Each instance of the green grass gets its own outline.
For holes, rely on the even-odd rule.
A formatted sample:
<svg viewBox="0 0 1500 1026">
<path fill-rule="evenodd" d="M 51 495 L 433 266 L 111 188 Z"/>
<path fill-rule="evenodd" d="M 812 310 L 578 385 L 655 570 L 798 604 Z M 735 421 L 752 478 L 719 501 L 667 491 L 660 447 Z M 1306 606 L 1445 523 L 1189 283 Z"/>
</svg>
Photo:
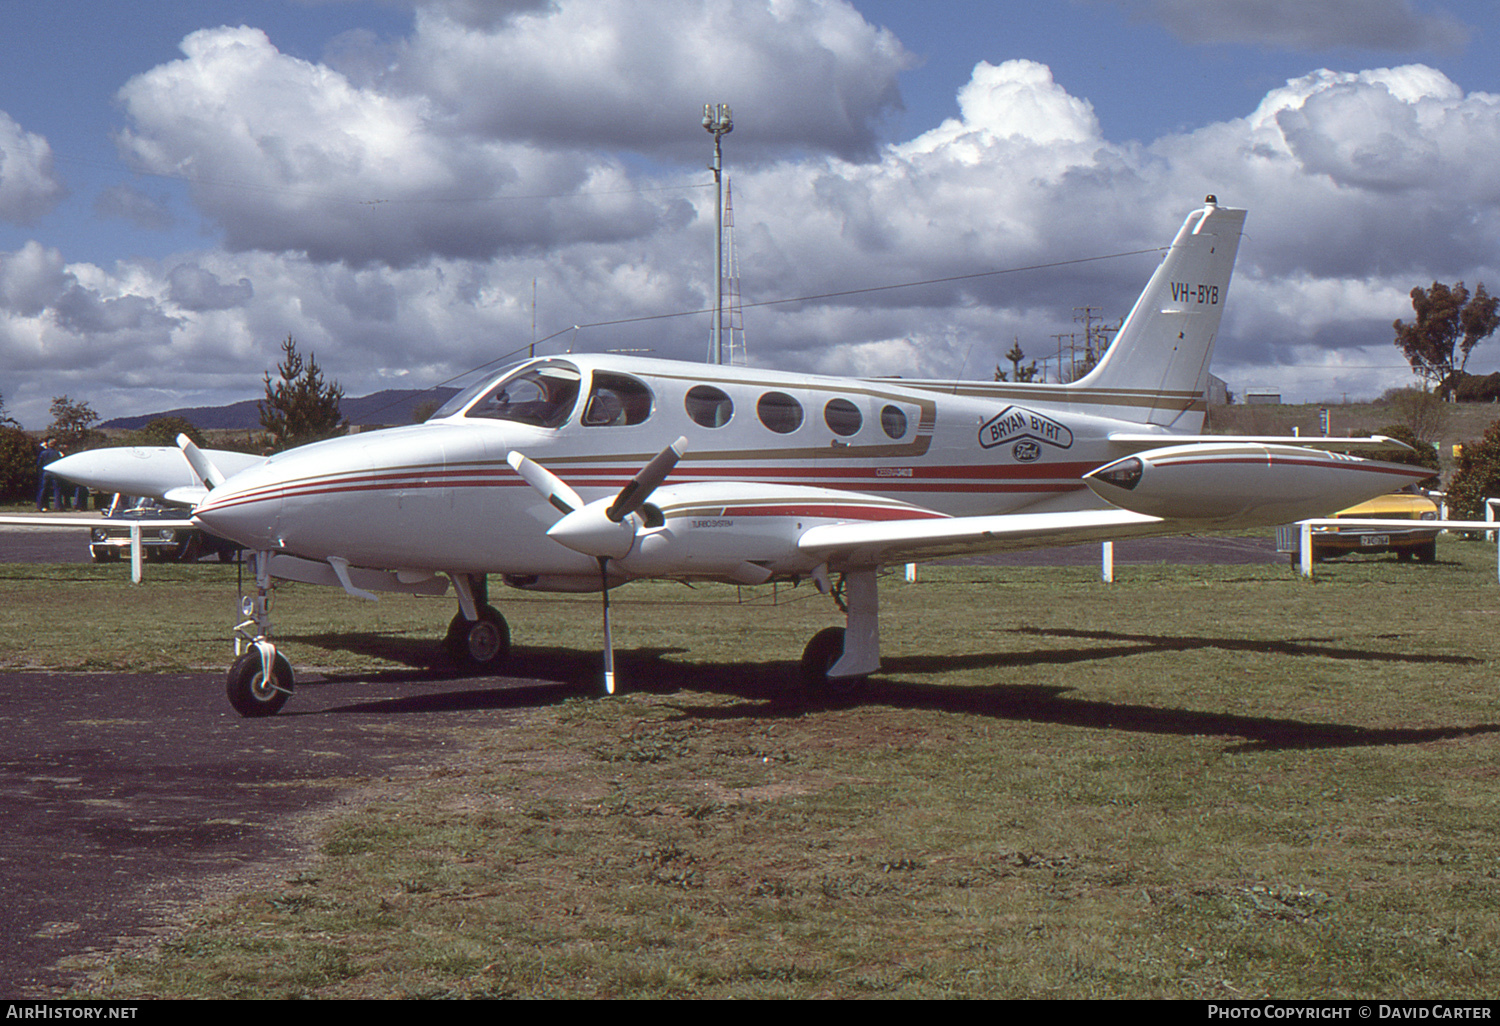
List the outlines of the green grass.
<svg viewBox="0 0 1500 1026">
<path fill-rule="evenodd" d="M 851 703 L 805 703 L 785 688 L 803 644 L 837 612 L 806 587 L 740 604 L 736 589 L 637 584 L 616 594 L 616 631 L 627 692 L 607 702 L 587 693 L 597 669 L 598 598 L 493 594 L 511 621 L 521 662 L 579 683 L 579 698 L 508 710 L 504 727 L 477 721 L 459 735 L 458 752 L 330 822 L 309 867 L 276 886 L 210 904 L 154 954 L 113 959 L 76 991 L 79 997 L 277 997 L 1491 997 L 1500 983 L 1500 720 L 1494 709 L 1500 599 L 1493 546 L 1444 540 L 1434 566 L 1371 558 L 1320 565 L 1315 583 L 1276 567 L 1120 567 L 1110 587 L 1091 569 L 924 568 L 918 585 L 883 584 L 884 667 Z M 93 568 L 0 567 L 0 666 L 89 667 L 119 646 L 152 667 L 224 666 L 232 570 L 159 567 L 140 588 Z M 452 600 L 353 601 L 326 590 L 292 585 L 277 594 L 281 640 L 296 665 L 367 672 L 435 662 Z M 28 639 L 23 625 L 35 616 L 71 616 L 90 625 L 89 643 Z"/>
</svg>

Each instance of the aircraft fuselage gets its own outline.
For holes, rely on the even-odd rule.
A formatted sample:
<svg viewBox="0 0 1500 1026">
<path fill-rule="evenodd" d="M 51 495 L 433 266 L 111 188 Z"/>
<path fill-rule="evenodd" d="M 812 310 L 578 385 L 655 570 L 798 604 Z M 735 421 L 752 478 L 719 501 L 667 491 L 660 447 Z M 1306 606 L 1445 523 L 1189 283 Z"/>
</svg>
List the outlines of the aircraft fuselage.
<svg viewBox="0 0 1500 1026">
<path fill-rule="evenodd" d="M 717 548 L 737 548 L 727 538 L 750 540 L 765 517 L 745 509 L 742 489 L 718 505 L 700 488 L 694 488 L 691 510 L 673 508 L 673 486 L 719 482 L 763 484 L 758 510 L 795 504 L 814 523 L 927 516 L 972 516 L 1106 507 L 1081 481 L 1082 475 L 1121 454 L 1106 435 L 1141 424 L 1112 416 L 1149 398 L 1060 386 L 832 378 L 624 357 L 578 356 L 540 359 L 500 372 L 453 401 L 426 423 L 334 439 L 282 453 L 215 490 L 198 511 L 199 519 L 251 548 L 281 550 L 309 559 L 415 570 L 523 575 L 590 575 L 594 560 L 553 543 L 544 534 L 560 515 L 506 464 L 509 452 L 521 452 L 561 477 L 587 501 L 615 494 L 645 462 L 679 436 L 688 438 L 688 451 L 655 498 L 668 517 L 720 535 Z M 1183 395 L 1172 413 L 1191 430 L 1201 423 L 1201 397 Z M 485 409 L 507 384 L 531 397 L 497 411 Z M 573 393 L 560 398 L 531 396 L 538 380 Z M 796 573 L 809 569 L 791 558 L 773 572 Z"/>
</svg>

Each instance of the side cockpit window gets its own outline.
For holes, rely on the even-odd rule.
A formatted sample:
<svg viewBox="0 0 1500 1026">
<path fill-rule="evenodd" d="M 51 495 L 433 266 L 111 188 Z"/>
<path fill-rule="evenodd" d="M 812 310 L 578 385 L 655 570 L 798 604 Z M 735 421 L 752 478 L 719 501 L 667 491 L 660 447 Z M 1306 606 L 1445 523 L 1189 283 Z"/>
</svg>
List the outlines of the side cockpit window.
<svg viewBox="0 0 1500 1026">
<path fill-rule="evenodd" d="M 581 374 L 572 364 L 557 361 L 531 365 L 503 380 L 466 411 L 467 417 L 510 421 L 549 428 L 558 427 L 567 420 L 575 407 L 580 388 Z"/>
<path fill-rule="evenodd" d="M 605 372 L 594 372 L 592 387 L 580 421 L 585 426 L 624 426 L 640 424 L 650 417 L 653 404 L 653 396 L 649 388 L 639 380 L 628 376 Z"/>
</svg>

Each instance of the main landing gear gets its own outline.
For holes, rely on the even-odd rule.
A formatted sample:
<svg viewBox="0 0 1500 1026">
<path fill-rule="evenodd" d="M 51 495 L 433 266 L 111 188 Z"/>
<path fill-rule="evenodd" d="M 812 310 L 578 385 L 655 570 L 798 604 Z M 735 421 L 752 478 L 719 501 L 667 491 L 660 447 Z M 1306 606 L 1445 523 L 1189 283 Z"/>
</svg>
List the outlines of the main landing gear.
<svg viewBox="0 0 1500 1026">
<path fill-rule="evenodd" d="M 804 650 L 800 666 L 801 683 L 810 693 L 846 697 L 854 693 L 867 677 L 879 667 L 879 635 L 877 570 L 870 568 L 845 573 L 836 587 L 830 587 L 825 573 L 816 573 L 813 578 L 820 591 L 830 594 L 846 616 L 846 627 L 827 627 L 815 635 Z"/>
<path fill-rule="evenodd" d="M 460 669 L 468 673 L 494 672 L 507 661 L 510 650 L 510 633 L 505 617 L 487 603 L 487 580 L 483 574 L 455 574 L 450 575 L 460 602 L 460 610 L 450 623 L 444 644 L 451 658 Z"/>
</svg>

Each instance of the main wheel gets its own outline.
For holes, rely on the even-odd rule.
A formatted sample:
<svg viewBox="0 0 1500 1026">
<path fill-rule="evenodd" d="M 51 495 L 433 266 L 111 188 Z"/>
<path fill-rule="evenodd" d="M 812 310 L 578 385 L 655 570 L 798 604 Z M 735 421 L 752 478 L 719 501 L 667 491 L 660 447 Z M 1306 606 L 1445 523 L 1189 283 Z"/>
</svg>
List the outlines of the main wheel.
<svg viewBox="0 0 1500 1026">
<path fill-rule="evenodd" d="M 1421 562 L 1428 563 L 1434 562 L 1436 558 L 1436 543 L 1434 539 L 1419 546 L 1414 550 L 1416 559 Z"/>
<path fill-rule="evenodd" d="M 244 718 L 271 716 L 278 712 L 290 696 L 294 686 L 292 669 L 286 658 L 278 653 L 273 663 L 270 682 L 265 679 L 260 651 L 253 647 L 234 661 L 228 674 L 226 691 L 230 704 Z"/>
<path fill-rule="evenodd" d="M 479 619 L 468 621 L 461 612 L 452 619 L 445 641 L 445 646 L 451 658 L 465 672 L 493 671 L 505 662 L 510 650 L 510 632 L 505 618 L 494 608 L 486 605 L 478 609 Z"/>
<path fill-rule="evenodd" d="M 801 661 L 801 681 L 810 690 L 841 696 L 848 696 L 864 681 L 864 677 L 851 677 L 831 678 L 828 673 L 843 655 L 845 636 L 845 627 L 829 627 L 817 633 L 806 646 Z"/>
</svg>

